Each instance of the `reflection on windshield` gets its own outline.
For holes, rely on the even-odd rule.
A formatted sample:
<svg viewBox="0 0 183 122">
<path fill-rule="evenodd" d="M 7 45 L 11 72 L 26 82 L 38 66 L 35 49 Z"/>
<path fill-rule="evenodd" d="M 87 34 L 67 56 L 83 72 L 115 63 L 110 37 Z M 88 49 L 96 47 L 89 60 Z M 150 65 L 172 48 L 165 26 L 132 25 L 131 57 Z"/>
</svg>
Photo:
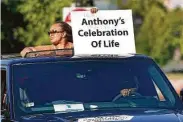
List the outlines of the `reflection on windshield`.
<svg viewBox="0 0 183 122">
<path fill-rule="evenodd" d="M 42 111 L 49 111 L 56 112 L 56 109 L 61 111 L 79 111 L 87 109 L 117 108 L 120 107 L 156 107 L 160 106 L 165 107 L 171 107 L 174 105 L 175 99 L 173 95 L 158 71 L 154 65 L 150 60 L 138 59 L 128 58 L 130 59 L 118 60 L 112 60 L 82 61 L 72 61 L 52 63 L 47 63 L 20 65 L 14 66 L 14 81 L 16 81 L 14 92 L 16 93 L 17 103 L 22 108 L 24 108 L 24 112 L 29 111 L 29 112 Z M 156 90 L 155 86 L 158 87 L 166 99 L 163 101 L 160 100 Z M 55 105 L 60 105 L 56 107 L 55 109 Z M 161 80 L 161 83 L 158 82 Z"/>
</svg>

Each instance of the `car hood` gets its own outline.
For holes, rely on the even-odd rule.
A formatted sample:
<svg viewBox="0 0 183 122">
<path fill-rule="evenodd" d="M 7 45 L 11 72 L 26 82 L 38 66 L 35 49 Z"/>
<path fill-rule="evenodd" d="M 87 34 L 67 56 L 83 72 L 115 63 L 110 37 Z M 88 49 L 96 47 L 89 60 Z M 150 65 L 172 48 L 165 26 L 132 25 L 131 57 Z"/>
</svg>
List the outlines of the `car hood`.
<svg viewBox="0 0 183 122">
<path fill-rule="evenodd" d="M 124 122 L 122 121 L 129 122 L 154 122 L 183 122 L 183 114 L 173 110 L 161 109 L 142 109 L 136 110 L 138 109 L 135 109 L 131 110 L 104 110 L 77 112 L 67 113 L 63 113 L 45 114 L 33 115 L 25 116 L 21 117 L 21 122 L 94 122 L 98 121 L 119 122 Z"/>
</svg>

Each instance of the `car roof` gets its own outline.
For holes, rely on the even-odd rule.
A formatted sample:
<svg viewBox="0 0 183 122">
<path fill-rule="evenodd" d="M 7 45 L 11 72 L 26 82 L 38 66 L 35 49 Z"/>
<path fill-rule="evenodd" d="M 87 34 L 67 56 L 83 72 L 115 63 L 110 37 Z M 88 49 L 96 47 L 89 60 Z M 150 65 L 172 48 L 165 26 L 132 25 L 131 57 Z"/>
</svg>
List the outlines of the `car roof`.
<svg viewBox="0 0 183 122">
<path fill-rule="evenodd" d="M 117 55 L 105 54 L 101 55 L 103 54 L 89 55 L 91 54 L 85 55 L 74 55 L 74 53 L 73 53 L 69 55 L 49 55 L 33 57 L 31 56 L 27 56 L 23 57 L 18 54 L 10 54 L 2 55 L 1 58 L 1 66 L 9 66 L 7 65 L 22 63 L 20 64 L 27 63 L 44 62 L 51 62 L 65 60 L 69 60 L 78 59 L 80 60 L 85 59 L 83 60 L 92 59 L 96 59 L 94 60 L 103 59 L 115 59 L 131 57 L 137 58 L 138 57 L 148 58 L 148 56 L 141 54 L 125 54 Z M 34 52 L 30 52 L 33 53 L 39 53 L 36 51 L 32 51 Z M 55 50 L 57 51 L 60 49 Z M 60 50 L 63 51 L 63 50 L 64 49 Z M 51 51 L 53 51 L 52 49 Z"/>
</svg>

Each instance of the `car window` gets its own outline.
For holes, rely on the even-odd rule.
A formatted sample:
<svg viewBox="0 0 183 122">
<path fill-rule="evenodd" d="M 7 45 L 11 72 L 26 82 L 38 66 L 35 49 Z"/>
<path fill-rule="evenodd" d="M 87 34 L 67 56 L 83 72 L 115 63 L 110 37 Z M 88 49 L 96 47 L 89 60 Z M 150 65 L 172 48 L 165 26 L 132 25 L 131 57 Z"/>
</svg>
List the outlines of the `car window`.
<svg viewBox="0 0 183 122">
<path fill-rule="evenodd" d="M 6 107 L 6 70 L 2 69 L 1 70 L 1 110 L 5 109 Z"/>
<path fill-rule="evenodd" d="M 154 83 L 154 85 L 156 89 L 158 95 L 157 98 L 158 99 L 161 101 L 165 101 L 165 99 L 161 91 L 158 86 Z"/>
<path fill-rule="evenodd" d="M 150 74 L 152 79 L 153 79 L 153 81 L 156 85 L 156 87 L 157 85 L 162 94 L 164 94 L 164 96 L 171 96 L 169 97 L 170 99 L 169 100 L 173 103 L 175 103 L 175 99 L 173 98 L 173 94 L 172 93 L 168 87 L 168 86 L 161 75 L 160 74 L 155 67 L 152 66 L 148 68 L 150 69 L 148 70 Z"/>
<path fill-rule="evenodd" d="M 13 87 L 15 95 L 14 100 L 17 106 L 16 111 L 17 115 L 27 114 L 31 113 L 48 112 L 70 112 L 84 110 L 88 110 L 92 109 L 91 105 L 96 105 L 98 109 L 119 108 L 119 107 L 126 108 L 136 108 L 140 107 L 156 108 L 161 107 L 170 108 L 175 107 L 175 98 L 172 94 L 167 92 L 171 92 L 164 79 L 156 66 L 153 61 L 149 59 L 139 58 L 125 58 L 127 59 L 113 60 L 79 60 L 67 61 L 44 63 L 33 63 L 21 65 L 13 65 Z M 133 95 L 125 97 L 121 94 L 124 89 L 135 89 Z M 56 107 L 54 106 L 58 104 L 60 105 L 76 104 L 80 106 L 79 108 L 75 106 L 67 109 L 59 109 L 64 106 Z M 159 99 L 157 88 L 161 91 L 164 98 L 163 101 Z"/>
</svg>

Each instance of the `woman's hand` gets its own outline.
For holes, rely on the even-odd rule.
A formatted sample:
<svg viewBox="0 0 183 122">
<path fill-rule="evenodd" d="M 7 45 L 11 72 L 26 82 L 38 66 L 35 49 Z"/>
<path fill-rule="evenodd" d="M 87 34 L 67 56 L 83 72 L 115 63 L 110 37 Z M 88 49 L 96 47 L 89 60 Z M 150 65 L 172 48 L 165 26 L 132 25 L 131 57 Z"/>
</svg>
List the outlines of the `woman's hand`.
<svg viewBox="0 0 183 122">
<path fill-rule="evenodd" d="M 26 57 L 24 56 L 29 52 L 30 52 L 34 51 L 33 47 L 25 47 L 20 53 L 22 57 Z"/>
</svg>

